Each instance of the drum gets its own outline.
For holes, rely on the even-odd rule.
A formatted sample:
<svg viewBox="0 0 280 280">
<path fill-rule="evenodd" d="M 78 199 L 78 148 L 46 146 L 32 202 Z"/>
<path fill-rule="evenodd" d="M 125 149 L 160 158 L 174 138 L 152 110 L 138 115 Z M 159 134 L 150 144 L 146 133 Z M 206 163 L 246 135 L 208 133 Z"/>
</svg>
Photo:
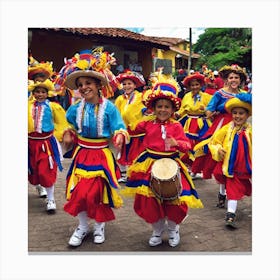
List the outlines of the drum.
<svg viewBox="0 0 280 280">
<path fill-rule="evenodd" d="M 150 185 L 152 190 L 156 196 L 162 200 L 173 200 L 178 198 L 182 191 L 182 187 L 180 178 L 179 167 L 176 161 L 172 159 L 168 158 L 161 158 L 163 159 L 156 160 L 153 164 L 151 170 L 151 178 Z"/>
</svg>

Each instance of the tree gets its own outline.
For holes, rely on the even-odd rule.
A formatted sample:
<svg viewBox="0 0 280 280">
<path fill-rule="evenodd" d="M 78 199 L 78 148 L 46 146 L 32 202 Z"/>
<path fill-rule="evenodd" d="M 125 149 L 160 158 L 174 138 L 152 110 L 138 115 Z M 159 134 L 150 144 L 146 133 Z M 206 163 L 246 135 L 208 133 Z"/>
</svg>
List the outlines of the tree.
<svg viewBox="0 0 280 280">
<path fill-rule="evenodd" d="M 252 64 L 252 32 L 251 28 L 207 28 L 204 33 L 200 35 L 198 40 L 194 47 L 194 52 L 198 53 L 202 56 L 198 59 L 197 65 L 207 64 L 209 69 L 218 69 L 225 65 L 237 64 L 242 67 L 244 67 L 251 72 Z"/>
</svg>

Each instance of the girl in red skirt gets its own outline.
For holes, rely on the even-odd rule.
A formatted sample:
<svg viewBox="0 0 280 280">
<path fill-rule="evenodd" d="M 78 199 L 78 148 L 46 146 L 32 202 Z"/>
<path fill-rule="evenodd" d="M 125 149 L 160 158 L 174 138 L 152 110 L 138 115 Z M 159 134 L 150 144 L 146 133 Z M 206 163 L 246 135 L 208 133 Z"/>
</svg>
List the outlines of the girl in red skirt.
<svg viewBox="0 0 280 280">
<path fill-rule="evenodd" d="M 232 98 L 226 102 L 225 107 L 228 113 L 232 113 L 232 121 L 215 132 L 208 145 L 213 158 L 218 163 L 215 168 L 213 174 L 218 183 L 225 185 L 228 204 L 227 202 L 226 224 L 227 226 L 236 227 L 235 220 L 237 206 L 237 202 L 245 196 L 251 196 L 252 188 L 251 180 L 252 168 L 252 130 L 251 125 L 246 121 L 251 114 L 251 104 L 241 101 L 237 98 Z"/>
<path fill-rule="evenodd" d="M 49 93 L 54 90 L 54 85 L 48 78 L 42 82 L 38 81 L 30 83 L 29 88 L 31 95 L 28 102 L 28 168 L 28 179 L 30 183 L 44 189 L 47 196 L 47 200 L 46 209 L 48 213 L 54 213 L 56 209 L 56 205 L 54 197 L 54 184 L 56 181 L 58 167 L 62 172 L 61 157 L 61 149 L 57 137 L 62 136 L 63 133 L 69 126 L 66 119 L 64 110 L 57 102 L 50 102 L 47 98 Z M 59 128 L 55 136 L 55 128 Z"/>
<path fill-rule="evenodd" d="M 66 75 L 65 86 L 71 89 L 78 89 L 81 95 L 81 100 L 69 107 L 66 113 L 66 118 L 73 128 L 73 130 L 65 132 L 63 141 L 68 148 L 74 143 L 73 149 L 64 156 L 72 157 L 73 161 L 67 174 L 66 189 L 66 196 L 67 202 L 64 206 L 64 210 L 71 215 L 78 218 L 79 223 L 68 243 L 72 246 L 79 246 L 89 231 L 88 219 L 95 220 L 93 231 L 93 242 L 99 244 L 105 242 L 105 223 L 115 219 L 113 208 L 118 208 L 122 206 L 123 202 L 117 191 L 120 187 L 118 183 L 120 176 L 120 172 L 112 151 L 108 148 L 111 140 L 118 151 L 130 140 L 124 123 L 118 110 L 114 104 L 102 95 L 102 89 L 108 85 L 108 80 L 104 74 L 104 69 L 101 67 L 108 65 L 106 53 L 99 49 L 95 50 L 82 52 L 74 56 L 69 64 L 69 68 L 64 68 Z"/>
<path fill-rule="evenodd" d="M 193 74 L 186 76 L 182 83 L 186 86 L 184 87 L 190 88 L 190 92 L 186 93 L 183 98 L 180 110 L 175 113 L 175 115 L 178 119 L 178 120 L 182 125 L 187 138 L 189 138 L 192 144 L 192 148 L 190 152 L 183 156 L 182 160 L 192 168 L 193 167 L 196 171 L 196 164 L 200 165 L 200 157 L 194 158 L 193 155 L 193 149 L 196 144 L 199 143 L 205 133 L 211 125 L 210 119 L 205 117 L 205 110 L 212 96 L 206 92 L 202 92 L 201 89 L 204 84 L 204 75 L 197 72 Z M 191 172 L 192 179 L 201 178 L 201 174 Z"/>
<path fill-rule="evenodd" d="M 139 73 L 128 70 L 120 74 L 115 78 L 122 84 L 124 93 L 116 98 L 115 103 L 114 103 L 120 112 L 123 119 L 127 128 L 129 134 L 134 129 L 138 122 L 140 122 L 144 115 L 143 111 L 145 107 L 142 101 L 142 92 L 135 90 L 138 88 L 145 85 L 145 80 L 143 76 Z M 127 179 L 127 168 L 132 162 L 143 150 L 142 146 L 143 135 L 142 134 L 138 135 L 130 135 L 130 142 L 126 145 L 124 147 L 118 157 L 117 161 L 121 170 L 122 175 L 118 182 L 122 183 L 126 183 Z"/>
<path fill-rule="evenodd" d="M 199 198 L 187 168 L 180 158 L 180 152 L 185 153 L 189 150 L 191 146 L 190 142 L 186 137 L 181 124 L 173 118 L 174 112 L 180 108 L 180 99 L 176 96 L 177 91 L 173 84 L 166 83 L 157 83 L 154 87 L 152 92 L 147 98 L 145 103 L 148 108 L 154 110 L 154 117 L 150 120 L 140 122 L 136 127 L 134 133 L 145 133 L 143 144 L 146 150 L 138 156 L 128 170 L 128 180 L 125 189 L 121 191 L 123 195 L 135 195 L 134 206 L 134 212 L 148 223 L 152 224 L 153 232 L 149 242 L 149 246 L 156 246 L 162 243 L 162 235 L 165 229 L 165 223 L 167 222 L 168 233 L 169 237 L 169 245 L 173 247 L 177 246 L 180 242 L 179 225 L 186 217 L 188 212 L 188 207 L 197 208 L 202 208 L 203 206 Z M 163 158 L 172 159 L 179 165 L 179 179 L 182 189 L 177 198 L 170 200 L 164 200 L 154 192 L 151 186 L 151 171 L 155 161 Z"/>
</svg>

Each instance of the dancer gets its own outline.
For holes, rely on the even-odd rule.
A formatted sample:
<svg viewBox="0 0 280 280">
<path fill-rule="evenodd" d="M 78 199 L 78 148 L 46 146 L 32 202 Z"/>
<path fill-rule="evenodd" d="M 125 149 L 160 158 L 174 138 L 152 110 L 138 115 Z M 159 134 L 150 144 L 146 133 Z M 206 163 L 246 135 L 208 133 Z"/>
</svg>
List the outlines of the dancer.
<svg viewBox="0 0 280 280">
<path fill-rule="evenodd" d="M 47 98 L 50 91 L 54 90 L 53 84 L 48 78 L 42 82 L 38 81 L 30 84 L 28 89 L 31 93 L 31 97 L 28 102 L 28 148 L 29 170 L 28 178 L 30 183 L 36 186 L 39 190 L 40 197 L 47 197 L 47 201 L 46 208 L 47 212 L 52 213 L 56 210 L 56 205 L 54 197 L 55 184 L 57 177 L 57 166 L 61 172 L 62 171 L 61 158 L 62 156 L 58 141 L 54 135 L 54 130 L 56 126 L 60 128 L 56 130 L 62 135 L 63 133 L 69 126 L 66 120 L 64 109 L 58 104 L 54 102 L 50 102 Z"/>
<path fill-rule="evenodd" d="M 213 158 L 218 162 L 213 173 L 215 178 L 220 184 L 224 184 L 228 201 L 227 206 L 226 221 L 226 225 L 232 227 L 236 228 L 235 217 L 236 219 L 237 202 L 243 198 L 243 196 L 251 196 L 252 188 L 251 180 L 252 168 L 252 129 L 250 123 L 247 122 L 248 117 L 250 116 L 252 111 L 251 104 L 241 101 L 237 98 L 231 98 L 225 104 L 225 109 L 232 114 L 233 120 L 214 133 L 208 145 Z"/>
<path fill-rule="evenodd" d="M 151 94 L 146 99 L 146 107 L 154 111 L 154 117 L 150 120 L 140 122 L 135 128 L 134 133 L 145 133 L 143 144 L 145 147 L 145 151 L 137 157 L 128 170 L 128 181 L 124 190 L 122 190 L 122 194 L 135 196 L 134 203 L 134 212 L 152 226 L 153 230 L 152 236 L 149 240 L 149 246 L 156 246 L 162 243 L 162 235 L 165 229 L 165 223 L 167 223 L 168 234 L 169 238 L 169 245 L 173 247 L 177 246 L 180 241 L 179 226 L 187 216 L 188 208 L 202 208 L 203 206 L 198 196 L 193 183 L 186 166 L 180 159 L 180 153 L 186 153 L 191 147 L 190 141 L 186 137 L 180 123 L 173 118 L 173 115 L 180 107 L 181 102 L 177 95 L 178 90 L 174 79 L 169 79 L 165 81 L 160 80 L 154 87 Z M 158 194 L 152 186 L 152 170 L 155 163 L 160 159 L 169 160 L 178 167 L 178 189 L 173 186 L 178 196 L 163 197 Z M 165 174 L 170 169 L 170 165 L 165 165 L 159 170 Z"/>
<path fill-rule="evenodd" d="M 103 47 L 92 50 L 87 50 L 75 55 L 65 70 L 66 75 L 65 86 L 71 89 L 78 89 L 81 95 L 82 99 L 76 103 L 70 106 L 66 113 L 67 120 L 73 126 L 73 130 L 68 130 L 64 135 L 64 143 L 68 151 L 65 156 L 72 157 L 73 160 L 67 175 L 66 197 L 67 202 L 64 206 L 64 210 L 71 215 L 78 218 L 79 223 L 69 241 L 69 245 L 74 246 L 79 246 L 89 231 L 89 227 L 88 218 L 95 220 L 93 232 L 93 242 L 99 244 L 105 242 L 105 223 L 116 218 L 112 209 L 122 207 L 123 202 L 117 191 L 119 189 L 118 180 L 120 177 L 120 172 L 112 151 L 109 148 L 109 143 L 111 139 L 118 152 L 123 146 L 129 142 L 129 137 L 124 123 L 118 110 L 114 104 L 102 95 L 104 88 L 108 87 L 108 81 L 104 70 L 108 64 L 108 56 L 106 52 L 103 52 Z"/>
<path fill-rule="evenodd" d="M 209 140 L 215 131 L 225 125 L 232 120 L 232 115 L 228 113 L 225 109 L 225 102 L 230 99 L 235 97 L 243 101 L 247 102 L 251 102 L 251 95 L 241 89 L 246 80 L 246 75 L 241 67 L 235 64 L 230 66 L 226 65 L 219 70 L 219 75 L 223 78 L 224 82 L 224 87 L 215 92 L 211 99 L 206 108 L 206 117 L 212 120 L 212 124 L 203 136 L 203 140 L 194 147 L 195 158 L 203 157 L 199 161 L 200 164 L 198 164 L 191 170 L 195 173 L 198 173 L 202 171 L 204 179 L 212 179 L 213 171 L 217 163 L 212 159 L 211 154 L 208 147 Z M 220 185 L 218 196 L 218 202 L 217 207 L 223 208 L 225 203 L 225 187 L 222 183 Z"/>
<path fill-rule="evenodd" d="M 144 149 L 142 143 L 143 138 L 143 134 L 137 135 L 131 135 L 131 131 L 134 129 L 138 122 L 140 122 L 144 115 L 144 111 L 145 107 L 142 101 L 142 93 L 135 89 L 145 85 L 145 81 L 143 76 L 139 73 L 128 70 L 124 72 L 119 74 L 116 78 L 122 85 L 124 93 L 116 98 L 115 103 L 116 107 L 118 108 L 125 123 L 129 134 L 130 134 L 130 140 L 129 144 L 125 145 L 117 161 L 120 167 L 122 175 L 118 182 L 122 183 L 126 183 L 127 179 L 126 172 L 127 172 L 127 168 L 132 162 Z"/>
<path fill-rule="evenodd" d="M 202 92 L 201 89 L 204 84 L 204 76 L 196 71 L 196 73 L 186 76 L 183 83 L 186 88 L 190 88 L 190 92 L 186 93 L 182 100 L 181 108 L 174 114 L 183 127 L 186 135 L 190 140 L 192 144 L 192 148 L 189 153 L 183 156 L 182 159 L 188 166 L 189 164 L 191 171 L 194 164 L 194 170 L 196 165 L 200 163 L 196 163 L 201 159 L 199 158 L 194 159 L 192 150 L 196 144 L 200 142 L 203 137 L 204 133 L 208 130 L 211 125 L 210 119 L 207 119 L 205 115 L 205 110 L 212 96 L 205 92 Z M 195 173 L 191 172 L 192 179 L 196 179 L 202 177 L 200 173 Z"/>
</svg>

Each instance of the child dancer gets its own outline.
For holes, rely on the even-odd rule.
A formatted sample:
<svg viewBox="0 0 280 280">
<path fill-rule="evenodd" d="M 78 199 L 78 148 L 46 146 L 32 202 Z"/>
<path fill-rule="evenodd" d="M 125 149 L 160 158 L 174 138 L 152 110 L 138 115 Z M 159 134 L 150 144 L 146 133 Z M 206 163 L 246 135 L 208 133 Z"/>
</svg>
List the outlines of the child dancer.
<svg viewBox="0 0 280 280">
<path fill-rule="evenodd" d="M 129 136 L 126 130 L 125 125 L 118 110 L 114 104 L 102 95 L 102 89 L 108 85 L 108 81 L 104 73 L 104 69 L 107 64 L 108 58 L 105 52 L 101 49 L 96 49 L 92 51 L 88 50 L 75 55 L 65 70 L 66 75 L 65 86 L 71 89 L 78 89 L 81 95 L 82 99 L 76 103 L 70 106 L 66 113 L 67 120 L 73 126 L 73 130 L 67 131 L 64 135 L 64 143 L 69 147 L 74 144 L 73 153 L 69 153 L 73 160 L 67 175 L 66 197 L 67 202 L 64 206 L 64 210 L 71 215 L 78 218 L 79 223 L 68 243 L 72 246 L 79 246 L 82 242 L 89 231 L 88 218 L 95 220 L 93 232 L 93 242 L 99 244 L 105 242 L 105 223 L 116 218 L 112 209 L 121 207 L 123 202 L 117 191 L 119 189 L 118 180 L 120 177 L 120 172 L 112 151 L 109 148 L 109 142 L 112 138 L 114 145 L 119 152 L 121 147 L 129 142 Z"/>
<path fill-rule="evenodd" d="M 226 193 L 228 201 L 227 206 L 226 221 L 226 225 L 232 227 L 236 227 L 235 220 L 236 215 L 237 203 L 244 195 L 251 196 L 252 187 L 251 183 L 252 163 L 252 130 L 251 125 L 246 121 L 251 114 L 251 104 L 241 101 L 237 98 L 232 98 L 227 101 L 225 105 L 225 109 L 232 114 L 232 121 L 227 124 L 215 132 L 208 145 L 213 158 L 215 160 L 219 162 L 214 169 L 213 175 L 218 182 L 225 185 Z"/>
<path fill-rule="evenodd" d="M 44 191 L 40 193 L 42 198 L 44 196 L 46 191 L 47 201 L 46 210 L 50 213 L 56 211 L 56 205 L 54 197 L 54 186 L 57 176 L 57 166 L 62 172 L 62 167 L 60 159 L 61 155 L 59 144 L 54 134 L 55 125 L 59 127 L 57 131 L 62 135 L 64 131 L 69 127 L 65 117 L 65 111 L 60 105 L 54 102 L 50 102 L 47 98 L 50 91 L 54 90 L 53 83 L 47 78 L 44 82 L 35 82 L 29 85 L 29 90 L 31 93 L 31 97 L 28 102 L 28 145 L 29 167 L 29 173 L 28 178 L 30 183 L 42 187 Z"/>
<path fill-rule="evenodd" d="M 143 150 L 143 146 L 141 143 L 143 138 L 143 134 L 137 135 L 131 135 L 131 131 L 134 129 L 138 122 L 140 122 L 143 116 L 143 110 L 145 107 L 142 101 L 142 93 L 135 89 L 145 85 L 145 81 L 143 76 L 139 73 L 128 70 L 124 72 L 119 74 L 116 78 L 122 85 L 124 93 L 116 98 L 115 103 L 116 107 L 118 108 L 125 123 L 129 134 L 130 134 L 130 140 L 129 144 L 125 145 L 117 161 L 120 167 L 122 175 L 118 182 L 122 183 L 126 183 L 127 179 L 126 172 L 127 172 L 127 168 L 132 162 Z"/>
<path fill-rule="evenodd" d="M 186 137 L 180 123 L 173 118 L 173 113 L 180 108 L 180 100 L 177 95 L 176 81 L 170 79 L 166 81 L 159 81 L 154 87 L 152 92 L 147 98 L 145 103 L 146 107 L 154 111 L 154 117 L 150 120 L 140 122 L 136 127 L 134 133 L 145 133 L 143 144 L 146 148 L 144 152 L 138 156 L 128 170 L 128 181 L 125 188 L 122 192 L 125 195 L 135 195 L 134 206 L 134 212 L 148 223 L 152 224 L 153 232 L 149 242 L 149 246 L 156 246 L 162 243 L 162 235 L 165 229 L 165 223 L 167 222 L 168 233 L 169 237 L 169 245 L 173 247 L 177 246 L 180 241 L 179 226 L 186 217 L 188 212 L 188 207 L 197 208 L 202 208 L 203 206 L 198 196 L 187 168 L 180 159 L 180 152 L 186 153 L 191 147 L 190 142 Z M 164 200 L 158 197 L 153 191 L 150 184 L 151 178 L 151 170 L 156 159 L 166 158 L 173 159 L 178 164 L 180 172 L 179 177 L 182 189 L 178 197 L 173 200 Z"/>
<path fill-rule="evenodd" d="M 212 96 L 206 92 L 202 92 L 201 89 L 204 84 L 204 75 L 197 72 L 193 74 L 186 76 L 183 83 L 186 88 L 190 88 L 190 92 L 186 93 L 182 100 L 180 110 L 175 113 L 176 117 L 180 120 L 178 120 L 182 125 L 187 138 L 189 138 L 192 144 L 191 152 L 183 156 L 182 160 L 192 168 L 199 164 L 200 158 L 199 157 L 195 159 L 192 154 L 192 150 L 196 144 L 200 142 L 204 134 L 209 128 L 211 125 L 210 119 L 207 119 L 205 115 L 205 110 Z M 201 178 L 201 174 L 191 172 L 192 179 Z"/>
</svg>

